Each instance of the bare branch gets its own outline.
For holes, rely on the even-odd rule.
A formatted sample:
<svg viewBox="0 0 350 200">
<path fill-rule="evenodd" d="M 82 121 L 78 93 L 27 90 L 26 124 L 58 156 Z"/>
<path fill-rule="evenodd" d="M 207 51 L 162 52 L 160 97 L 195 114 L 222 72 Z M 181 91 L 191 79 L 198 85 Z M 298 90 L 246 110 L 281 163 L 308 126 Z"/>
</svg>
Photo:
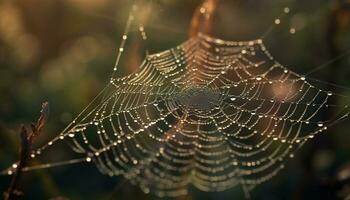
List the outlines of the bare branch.
<svg viewBox="0 0 350 200">
<path fill-rule="evenodd" d="M 17 199 L 24 194 L 17 189 L 19 184 L 22 173 L 22 169 L 27 166 L 27 164 L 31 150 L 32 145 L 35 138 L 39 136 L 41 132 L 47 121 L 49 114 L 49 105 L 46 101 L 42 106 L 41 114 L 35 125 L 33 123 L 31 126 L 31 132 L 28 132 L 28 131 L 23 124 L 21 127 L 20 136 L 21 141 L 21 145 L 19 150 L 20 154 L 20 156 L 19 161 L 12 166 L 9 170 L 13 175 L 11 180 L 10 185 L 6 192 L 4 194 L 4 199 L 7 200 L 13 200 Z"/>
</svg>

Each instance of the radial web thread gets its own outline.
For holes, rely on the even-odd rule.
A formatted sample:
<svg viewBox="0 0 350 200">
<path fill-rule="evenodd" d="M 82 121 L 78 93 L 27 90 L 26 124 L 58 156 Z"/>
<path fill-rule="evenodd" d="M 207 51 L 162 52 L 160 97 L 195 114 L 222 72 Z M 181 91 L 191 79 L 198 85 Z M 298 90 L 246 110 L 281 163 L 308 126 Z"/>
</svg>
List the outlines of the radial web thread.
<svg viewBox="0 0 350 200">
<path fill-rule="evenodd" d="M 347 106 L 333 105 L 334 99 L 338 99 L 337 94 L 315 87 L 305 77 L 293 72 L 275 61 L 261 40 L 241 42 L 226 41 L 200 34 L 178 46 L 160 53 L 148 55 L 137 72 L 121 78 L 113 78 L 102 93 L 95 100 L 67 129 L 46 145 L 32 153 L 32 157 L 36 157 L 45 149 L 60 141 L 69 141 L 74 151 L 82 155 L 82 160 L 88 162 L 93 161 L 101 172 L 111 176 L 122 175 L 132 183 L 141 187 L 144 192 L 151 192 L 159 196 L 177 196 L 186 194 L 190 183 L 202 191 L 222 191 L 240 185 L 247 191 L 275 176 L 284 167 L 285 159 L 294 157 L 294 153 L 307 141 L 336 123 L 348 117 L 349 111 Z M 325 116 L 325 113 L 333 113 L 336 107 L 338 113 Z"/>
</svg>

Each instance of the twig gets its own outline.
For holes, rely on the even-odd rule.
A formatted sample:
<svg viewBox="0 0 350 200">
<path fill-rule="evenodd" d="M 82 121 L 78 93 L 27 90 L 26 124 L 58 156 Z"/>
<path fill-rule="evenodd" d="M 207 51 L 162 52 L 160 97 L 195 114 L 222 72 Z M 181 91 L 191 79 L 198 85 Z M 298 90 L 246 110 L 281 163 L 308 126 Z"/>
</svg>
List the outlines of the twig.
<svg viewBox="0 0 350 200">
<path fill-rule="evenodd" d="M 28 131 L 23 124 L 21 127 L 20 136 L 21 142 L 20 151 L 20 156 L 19 161 L 12 166 L 8 171 L 13 174 L 9 187 L 5 193 L 4 191 L 4 200 L 14 200 L 18 198 L 24 194 L 18 190 L 18 186 L 22 175 L 22 169 L 26 167 L 33 142 L 40 134 L 48 118 L 49 112 L 49 106 L 48 101 L 42 104 L 41 114 L 35 125 L 31 123 L 31 132 Z"/>
</svg>

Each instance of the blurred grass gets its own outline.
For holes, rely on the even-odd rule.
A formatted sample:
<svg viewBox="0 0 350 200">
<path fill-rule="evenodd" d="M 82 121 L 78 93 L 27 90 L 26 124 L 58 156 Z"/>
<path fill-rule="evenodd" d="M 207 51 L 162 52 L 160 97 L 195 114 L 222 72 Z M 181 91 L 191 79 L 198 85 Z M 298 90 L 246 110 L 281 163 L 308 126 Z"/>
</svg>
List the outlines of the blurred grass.
<svg viewBox="0 0 350 200">
<path fill-rule="evenodd" d="M 46 100 L 51 104 L 51 116 L 45 132 L 38 142 L 38 146 L 52 138 L 69 123 L 72 118 L 104 87 L 111 73 L 122 32 L 132 1 L 122 0 L 38 0 L 34 3 L 29 0 L 12 1 L 4 0 L 0 2 L 0 168 L 4 168 L 16 159 L 17 151 L 19 125 L 35 119 L 41 103 Z M 281 15 L 285 6 L 290 6 L 291 14 L 281 17 L 282 23 L 273 30 L 265 39 L 265 43 L 276 59 L 298 73 L 304 74 L 334 58 L 330 51 L 327 39 L 330 25 L 334 22 L 340 26 L 331 37 L 341 53 L 350 48 L 349 6 L 341 9 L 340 14 L 332 18 L 332 11 L 339 9 L 340 1 L 312 0 L 305 1 L 297 0 L 259 0 L 221 0 L 219 4 L 212 33 L 216 36 L 230 40 L 251 40 L 261 37 L 274 21 L 275 17 Z M 254 199 L 334 199 L 335 191 L 327 187 L 326 182 L 334 177 L 338 170 L 350 160 L 350 137 L 348 133 L 349 123 L 343 123 L 334 128 L 330 129 L 326 135 L 320 136 L 308 143 L 277 177 L 257 188 L 253 194 Z M 46 199 L 58 196 L 65 196 L 71 199 L 108 199 L 113 192 L 114 199 L 154 199 L 155 197 L 143 194 L 138 188 L 122 182 L 122 177 L 108 177 L 100 174 L 94 166 L 75 165 L 51 170 L 42 170 L 27 174 L 22 184 L 26 199 Z M 126 55 L 138 56 L 138 59 L 124 58 L 119 68 L 121 76 L 135 70 L 145 54 L 142 49 L 147 49 L 152 53 L 170 48 L 186 40 L 192 15 L 194 11 L 201 1 L 153 0 L 153 11 L 145 26 L 149 40 L 144 44 L 138 44 L 139 40 L 134 39 L 128 44 L 127 49 L 137 46 L 141 48 L 136 52 L 126 52 Z M 317 79 L 331 81 L 346 87 L 350 87 L 349 74 L 350 58 L 347 54 L 337 62 L 336 71 L 333 63 L 323 69 L 312 74 Z M 193 189 L 191 195 L 178 199 L 229 199 L 242 197 L 240 187 L 223 193 L 202 193 Z M 47 157 L 60 158 L 69 155 L 68 149 L 57 149 Z M 8 177 L 0 177 L 0 190 L 4 191 L 9 181 Z M 288 32 L 291 27 L 296 27 L 296 34 L 292 35 Z M 337 91 L 349 96 L 350 90 L 338 90 Z M 113 191 L 118 184 L 118 191 Z"/>
</svg>

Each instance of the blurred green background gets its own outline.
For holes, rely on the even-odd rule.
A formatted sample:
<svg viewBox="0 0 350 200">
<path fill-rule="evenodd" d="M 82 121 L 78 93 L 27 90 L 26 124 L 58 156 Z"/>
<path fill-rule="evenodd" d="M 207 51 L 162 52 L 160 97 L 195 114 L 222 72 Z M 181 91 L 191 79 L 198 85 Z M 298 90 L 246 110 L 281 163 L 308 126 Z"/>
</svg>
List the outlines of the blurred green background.
<svg viewBox="0 0 350 200">
<path fill-rule="evenodd" d="M 29 124 L 37 119 L 42 101 L 49 101 L 51 109 L 50 118 L 44 132 L 36 142 L 35 146 L 40 146 L 58 134 L 93 98 L 108 82 L 112 70 L 132 1 L 121 0 L 0 0 L 0 170 L 7 167 L 18 157 L 19 129 L 21 123 Z M 318 83 L 320 87 L 350 96 L 350 44 L 350 0 L 219 0 L 213 22 L 211 31 L 214 36 L 229 40 L 251 40 L 259 38 L 268 31 L 277 16 L 281 19 L 281 24 L 273 28 L 264 39 L 265 44 L 276 60 L 300 74 L 305 74 L 320 66 L 324 67 L 310 75 L 310 77 L 343 86 Z M 255 189 L 252 194 L 253 199 L 342 199 L 350 189 L 346 184 L 339 182 L 339 172 L 350 175 L 350 125 L 349 120 L 328 130 L 327 134 L 321 135 L 306 144 L 293 160 L 288 161 L 287 166 L 277 177 Z M 144 194 L 121 177 L 110 177 L 100 174 L 92 164 L 78 164 L 69 166 L 37 171 L 26 173 L 21 183 L 25 199 L 49 199 L 61 196 L 70 199 L 157 199 L 153 196 Z M 142 17 L 148 39 L 145 43 L 138 36 L 137 26 L 132 27 L 131 40 L 127 43 L 126 52 L 119 68 L 119 76 L 135 71 L 145 54 L 145 48 L 152 54 L 172 47 L 188 39 L 191 19 L 195 9 L 203 3 L 199 0 L 153 0 L 150 14 Z M 243 199 L 241 188 L 236 188 L 226 192 L 218 193 L 204 193 L 192 188 L 189 195 L 177 199 Z M 69 158 L 72 151 L 68 148 L 59 148 L 45 156 L 53 160 L 65 158 Z M 10 179 L 5 176 L 0 176 L 0 191 L 5 191 Z M 287 5 L 292 11 L 287 15 L 282 12 Z M 295 34 L 290 33 L 291 28 L 296 30 Z M 147 9 L 140 6 L 141 11 Z"/>
</svg>

